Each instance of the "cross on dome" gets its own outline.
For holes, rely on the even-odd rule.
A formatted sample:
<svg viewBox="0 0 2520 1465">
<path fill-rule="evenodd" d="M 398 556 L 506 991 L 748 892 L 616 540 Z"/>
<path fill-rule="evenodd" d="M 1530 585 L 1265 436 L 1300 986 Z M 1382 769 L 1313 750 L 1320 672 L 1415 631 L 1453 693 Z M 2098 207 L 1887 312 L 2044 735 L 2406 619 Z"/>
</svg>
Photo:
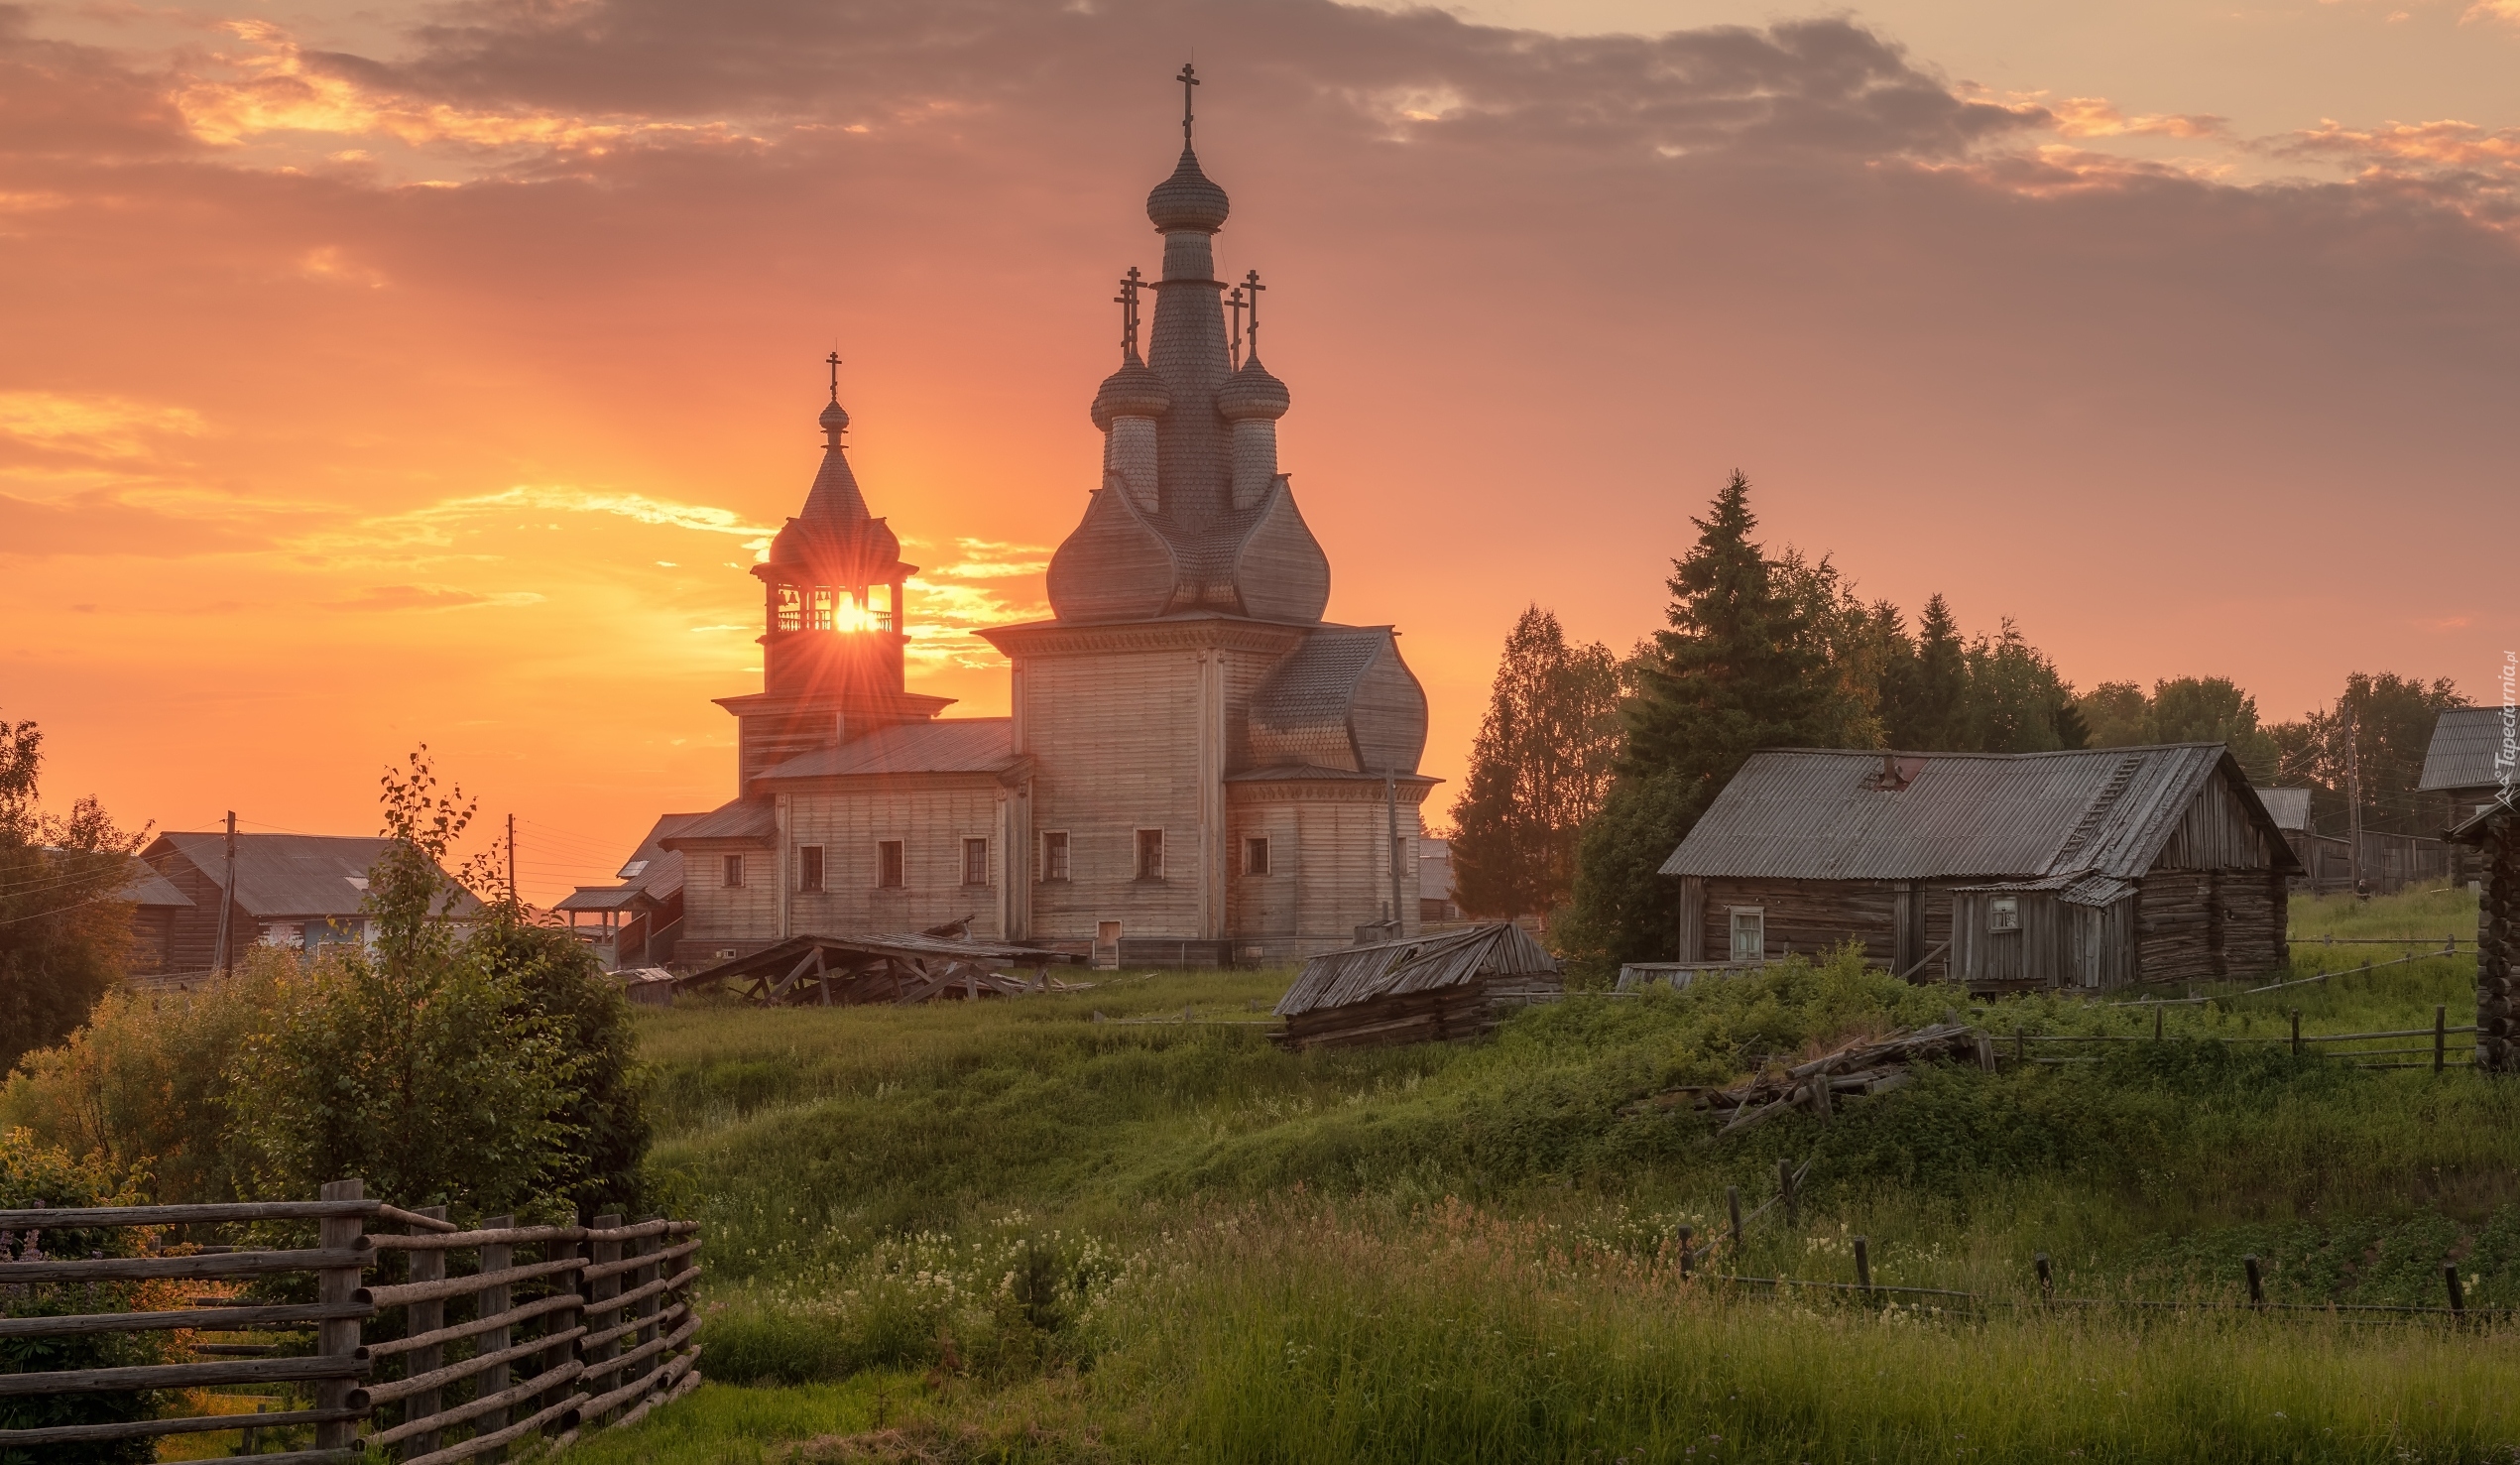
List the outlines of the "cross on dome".
<svg viewBox="0 0 2520 1465">
<path fill-rule="evenodd" d="M 1187 61 L 1176 78 L 1182 83 L 1184 94 L 1184 107 L 1183 124 L 1185 150 L 1191 146 L 1193 121 L 1192 88 L 1202 83 L 1196 76 L 1194 65 Z"/>
</svg>

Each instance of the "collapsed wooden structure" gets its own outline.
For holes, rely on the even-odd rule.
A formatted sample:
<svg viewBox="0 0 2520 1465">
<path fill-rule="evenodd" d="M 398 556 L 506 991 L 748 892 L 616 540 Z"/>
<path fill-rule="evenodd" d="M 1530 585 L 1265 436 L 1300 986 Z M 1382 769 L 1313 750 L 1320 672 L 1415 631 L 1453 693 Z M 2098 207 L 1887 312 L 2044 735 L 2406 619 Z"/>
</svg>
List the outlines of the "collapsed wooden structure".
<svg viewBox="0 0 2520 1465">
<path fill-rule="evenodd" d="M 1853 1038 L 1819 1057 L 1789 1066 L 1777 1062 L 1746 1078 L 1726 1086 L 1686 1086 L 1665 1090 L 1627 1107 L 1630 1113 L 1690 1106 L 1711 1110 L 1725 1120 L 1719 1134 L 1750 1127 L 1788 1108 L 1800 1108 L 1827 1119 L 1837 1098 L 1886 1093 L 1909 1082 L 1914 1063 L 1965 1058 L 1991 1069 L 1994 1056 L 1986 1034 L 1953 1021 L 1880 1037 Z"/>
<path fill-rule="evenodd" d="M 1292 1049 L 1378 1045 L 1474 1038 L 1494 1030 L 1500 1009 L 1557 997 L 1565 990 L 1557 963 L 1530 934 L 1510 922 L 1500 922 L 1437 935 L 1355 946 L 1312 956 L 1273 1012 L 1287 1023 L 1275 1039 Z"/>
<path fill-rule="evenodd" d="M 744 997 L 763 1005 L 909 1005 L 931 1001 L 1082 990 L 1086 985 L 1057 981 L 1048 975 L 1050 965 L 1081 961 L 1078 956 L 1034 947 L 974 941 L 930 932 L 839 936 L 812 934 L 794 936 L 753 953 L 677 978 L 677 989 L 688 992 L 737 982 Z"/>
</svg>

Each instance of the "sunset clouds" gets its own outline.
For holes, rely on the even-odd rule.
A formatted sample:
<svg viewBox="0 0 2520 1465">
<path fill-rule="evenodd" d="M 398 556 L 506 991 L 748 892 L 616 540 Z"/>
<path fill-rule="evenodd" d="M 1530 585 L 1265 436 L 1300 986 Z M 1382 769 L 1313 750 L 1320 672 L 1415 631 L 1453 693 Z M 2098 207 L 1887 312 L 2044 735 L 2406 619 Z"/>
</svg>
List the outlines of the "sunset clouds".
<svg viewBox="0 0 2520 1465">
<path fill-rule="evenodd" d="M 1434 773 L 1455 775 L 1503 627 L 1531 599 L 1619 646 L 1649 630 L 1689 514 L 1738 465 L 1775 537 L 1833 552 L 1863 589 L 1911 604 L 1942 588 L 1973 626 L 2009 614 L 2077 679 L 2230 673 L 2288 715 L 2358 667 L 2471 678 L 2520 634 L 2510 598 L 2468 572 L 2463 543 L 2513 528 L 2507 402 L 2520 360 L 2520 117 L 2356 118 L 2251 133 L 2209 94 L 2168 109 L 1964 83 L 1879 32 L 1837 18 L 1638 36 L 1562 36 L 1327 3 L 865 4 L 586 0 L 361 12 L 0 10 L 0 710 L 46 722 L 64 794 L 95 790 L 125 816 L 198 825 L 232 803 L 293 827 L 365 829 L 373 769 L 422 737 L 495 802 L 619 843 L 657 809 L 708 807 L 731 792 L 730 721 L 706 699 L 752 688 L 760 586 L 744 570 L 812 478 L 823 353 L 839 345 L 859 476 L 909 547 L 913 679 L 979 713 L 1003 706 L 1003 671 L 973 628 L 1041 614 L 1040 569 L 1097 476 L 1087 400 L 1115 354 L 1111 279 L 1157 254 L 1140 202 L 1179 145 L 1172 68 L 1199 56 L 1202 158 L 1235 198 L 1220 263 L 1271 279 L 1271 365 L 1293 388 L 1283 458 L 1334 565 L 1334 617 L 1399 625 L 1435 702 Z M 2405 588 L 2343 615 L 2339 587 L 2365 575 Z M 2481 13 L 2475 44 L 2520 47 L 2520 28 Z"/>
</svg>

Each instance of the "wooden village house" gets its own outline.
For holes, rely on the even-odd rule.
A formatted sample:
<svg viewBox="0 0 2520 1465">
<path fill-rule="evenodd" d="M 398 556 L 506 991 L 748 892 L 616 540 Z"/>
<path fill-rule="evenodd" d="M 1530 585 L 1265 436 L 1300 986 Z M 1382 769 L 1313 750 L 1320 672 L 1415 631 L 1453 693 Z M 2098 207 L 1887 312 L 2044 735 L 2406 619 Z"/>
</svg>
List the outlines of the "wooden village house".
<svg viewBox="0 0 2520 1465">
<path fill-rule="evenodd" d="M 2247 779 L 2221 744 L 2188 744 L 2022 754 L 1887 753 L 1846 750 L 1773 750 L 1752 755 L 1660 869 L 1680 882 L 1679 962 L 1756 964 L 1794 951 L 1816 956 L 1852 939 L 1869 960 L 1913 979 L 1953 979 L 1984 991 L 2051 986 L 2085 989 L 2260 974 L 2286 961 L 2287 879 L 2299 865 Z"/>
<path fill-rule="evenodd" d="M 2501 706 L 2446 708 L 2440 712 L 2418 781 L 2418 792 L 2441 799 L 2441 828 L 2458 827 L 2498 801 L 2514 787 L 2520 787 L 2520 764 L 2515 764 L 2513 713 Z M 2480 877 L 2471 846 L 2452 845 L 2459 853 L 2449 875 L 2458 881 L 2472 881 Z"/>
<path fill-rule="evenodd" d="M 681 923 L 671 955 L 686 968 L 740 958 L 798 935 L 913 931 L 961 921 L 974 940 L 1042 944 L 1100 959 L 1198 964 L 1277 960 L 1349 943 L 1363 924 L 1404 935 L 1419 928 L 1419 807 L 1435 782 L 1417 772 L 1429 714 L 1391 627 L 1326 622 L 1330 567 L 1278 466 L 1276 428 L 1291 399 L 1258 352 L 1258 275 L 1227 292 L 1212 255 L 1229 203 L 1185 142 L 1177 167 L 1148 196 L 1147 213 L 1163 243 L 1158 281 L 1123 280 L 1121 360 L 1089 408 L 1105 448 L 1083 515 L 1048 565 L 1049 619 L 981 633 L 1011 660 L 1011 716 L 945 718 L 949 700 L 907 688 L 910 566 L 895 534 L 871 509 L 848 460 L 835 371 L 820 470 L 760 565 L 764 688 L 719 701 L 738 721 L 737 797 L 656 841 L 681 859 Z M 1139 309 L 1145 290 L 1155 297 L 1142 356 Z"/>
<path fill-rule="evenodd" d="M 365 903 L 369 871 L 394 841 L 383 837 L 172 831 L 160 834 L 138 857 L 183 900 L 181 906 L 146 905 L 134 924 L 143 938 L 143 959 L 154 963 L 150 975 L 173 979 L 211 972 L 222 963 L 220 907 L 228 908 L 227 937 L 231 954 L 256 944 L 284 947 L 312 955 L 328 944 L 365 942 L 369 931 Z M 458 916 L 478 910 L 478 902 L 465 895 L 451 911 Z M 231 879 L 226 851 L 232 837 L 235 855 Z"/>
</svg>

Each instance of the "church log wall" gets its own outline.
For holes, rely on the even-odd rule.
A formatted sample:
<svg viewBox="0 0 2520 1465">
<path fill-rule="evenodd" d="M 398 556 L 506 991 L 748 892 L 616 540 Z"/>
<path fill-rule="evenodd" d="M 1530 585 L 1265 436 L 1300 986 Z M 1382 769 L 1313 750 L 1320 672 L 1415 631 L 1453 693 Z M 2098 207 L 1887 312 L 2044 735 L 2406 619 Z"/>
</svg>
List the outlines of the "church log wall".
<svg viewBox="0 0 2520 1465">
<path fill-rule="evenodd" d="M 730 950 L 741 955 L 777 942 L 779 935 L 779 885 L 776 848 L 747 841 L 690 841 L 681 845 L 685 864 L 683 926 L 675 945 L 675 961 L 687 965 L 706 965 L 717 959 L 717 952 Z M 738 853 L 744 860 L 743 885 L 732 888 L 723 884 L 724 856 Z"/>
<path fill-rule="evenodd" d="M 1004 878 L 1005 856 L 997 806 L 1004 790 L 993 775 L 939 775 L 897 778 L 876 789 L 829 791 L 802 789 L 785 794 L 789 933 L 907 932 L 972 916 L 971 935 L 988 940 L 1001 936 L 998 887 Z M 796 851 L 815 844 L 823 847 L 824 877 L 820 893 L 795 889 L 801 867 Z M 988 884 L 963 884 L 965 839 L 988 840 Z M 881 886 L 880 843 L 900 840 L 903 855 L 903 885 L 894 889 Z"/>
<path fill-rule="evenodd" d="M 1038 840 L 1052 831 L 1068 835 L 1069 876 L 1065 881 L 1037 880 L 1031 891 L 1031 938 L 1054 941 L 1091 940 L 1098 921 L 1121 920 L 1124 940 L 1143 936 L 1192 937 L 1199 935 L 1199 823 L 1200 653 L 1188 648 L 1025 658 L 1023 726 L 1026 749 L 1037 752 L 1031 811 L 1039 875 Z M 1163 829 L 1166 873 L 1161 880 L 1136 878 L 1137 830 Z"/>
</svg>

